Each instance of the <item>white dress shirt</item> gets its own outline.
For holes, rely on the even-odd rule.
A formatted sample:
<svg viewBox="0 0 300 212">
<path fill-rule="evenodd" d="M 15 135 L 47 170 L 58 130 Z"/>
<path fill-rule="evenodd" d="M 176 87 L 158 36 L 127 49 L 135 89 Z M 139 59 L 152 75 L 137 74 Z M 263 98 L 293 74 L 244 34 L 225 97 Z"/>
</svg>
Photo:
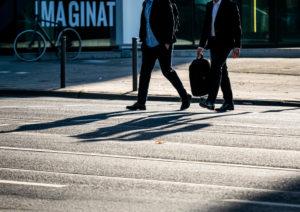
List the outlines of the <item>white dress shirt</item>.
<svg viewBox="0 0 300 212">
<path fill-rule="evenodd" d="M 159 43 L 155 37 L 155 36 L 151 28 L 150 19 L 152 7 L 153 4 L 153 0 L 146 0 L 145 12 L 146 24 L 146 43 L 148 47 L 155 47 L 159 45 Z"/>
<path fill-rule="evenodd" d="M 219 0 L 219 1 L 215 3 L 213 2 L 212 16 L 211 31 L 211 36 L 216 36 L 215 31 L 215 22 L 218 11 L 222 0 Z"/>
</svg>

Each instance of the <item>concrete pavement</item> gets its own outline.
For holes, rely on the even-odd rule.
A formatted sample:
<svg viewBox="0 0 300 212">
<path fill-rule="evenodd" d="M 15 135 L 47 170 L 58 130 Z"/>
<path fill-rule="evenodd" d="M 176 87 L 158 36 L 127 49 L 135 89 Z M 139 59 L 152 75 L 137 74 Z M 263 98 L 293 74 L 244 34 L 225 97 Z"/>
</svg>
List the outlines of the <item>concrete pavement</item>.
<svg viewBox="0 0 300 212">
<path fill-rule="evenodd" d="M 48 94 L 63 95 L 69 95 L 77 97 L 116 98 L 120 98 L 135 99 L 137 93 L 132 91 L 131 62 L 131 58 L 101 59 L 82 59 L 67 64 L 67 86 L 64 90 L 59 88 L 60 82 L 60 66 L 58 60 L 44 60 L 33 63 L 20 62 L 15 57 L 1 57 L 0 62 L 0 89 L 2 94 L 9 93 L 18 93 L 26 91 L 35 91 L 35 94 L 50 95 Z M 237 103 L 242 103 L 257 104 L 262 103 L 277 104 L 279 103 L 300 106 L 300 58 L 242 58 L 238 59 L 229 59 L 228 63 L 234 95 Z M 177 99 L 177 93 L 168 81 L 164 78 L 157 64 L 153 73 L 149 91 L 150 99 L 169 100 L 173 100 Z M 188 66 L 194 57 L 174 57 L 173 62 L 174 66 L 183 82 L 186 88 L 190 93 L 190 88 L 188 76 Z M 220 91 L 218 99 L 223 99 Z"/>
<path fill-rule="evenodd" d="M 0 210 L 73 211 L 190 211 L 213 212 L 217 211 L 232 212 L 269 211 L 280 212 L 287 211 L 298 212 L 300 207 L 300 164 L 299 121 L 300 97 L 299 92 L 300 58 L 244 58 L 228 61 L 236 102 L 240 104 L 235 111 L 222 114 L 206 110 L 193 103 L 187 111 L 178 111 L 180 104 L 176 93 L 169 83 L 162 75 L 157 66 L 153 74 L 150 89 L 150 99 L 161 100 L 148 102 L 146 111 L 127 111 L 124 106 L 131 104 L 136 97 L 136 92 L 131 92 L 131 60 L 126 58 L 106 59 L 82 59 L 67 65 L 67 88 L 59 90 L 59 63 L 55 60 L 45 60 L 35 63 L 26 63 L 18 61 L 11 57 L 1 57 L 0 62 Z M 188 66 L 193 57 L 174 57 L 173 63 L 185 85 L 189 91 Z M 80 97 L 96 98 L 94 99 L 38 97 L 35 95 Z M 26 92 L 35 96 L 31 97 L 22 98 Z M 6 94 L 19 94 L 15 99 Z M 246 104 L 262 104 L 259 107 Z"/>
<path fill-rule="evenodd" d="M 232 212 L 269 211 L 280 212 L 287 211 L 298 212 L 300 207 L 300 142 L 299 107 L 263 106 L 239 105 L 237 110 L 222 114 L 208 111 L 193 103 L 187 112 L 178 111 L 179 102 L 149 101 L 147 111 L 126 111 L 124 107 L 131 101 L 117 100 L 32 97 L 23 98 L 1 97 L 0 102 L 0 210 L 61 211 L 112 211 L 133 212 L 156 211 L 213 212 L 217 211 Z"/>
</svg>

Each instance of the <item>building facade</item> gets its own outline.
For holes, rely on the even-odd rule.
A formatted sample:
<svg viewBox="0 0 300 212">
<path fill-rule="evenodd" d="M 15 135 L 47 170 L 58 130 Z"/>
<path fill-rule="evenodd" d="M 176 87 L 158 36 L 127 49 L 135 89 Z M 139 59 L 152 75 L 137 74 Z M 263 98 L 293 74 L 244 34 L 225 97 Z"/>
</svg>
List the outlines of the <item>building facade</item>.
<svg viewBox="0 0 300 212">
<path fill-rule="evenodd" d="M 263 47 L 267 46 L 271 47 L 290 46 L 300 46 L 300 0 L 236 0 L 240 9 L 243 33 L 242 42 L 244 46 L 251 47 Z M 183 0 L 177 0 L 183 12 L 182 15 L 188 14 L 182 25 L 187 29 L 182 28 L 179 37 L 183 37 L 186 34 L 194 35 L 189 40 L 197 44 L 199 35 L 201 32 L 203 20 L 203 15 L 205 8 L 205 4 L 209 1 L 203 0 L 193 0 L 189 1 Z M 189 30 L 190 33 L 181 33 Z M 187 11 L 192 11 L 191 14 Z"/>
<path fill-rule="evenodd" d="M 1 0 L 0 5 L 0 49 L 10 49 L 17 34 L 23 30 L 31 28 L 35 16 L 39 17 L 40 19 L 59 23 L 64 26 L 69 26 L 75 28 L 81 35 L 83 42 L 83 48 L 87 50 L 96 49 L 127 48 L 131 43 L 131 38 L 138 36 L 141 7 L 143 0 L 79 0 L 75 1 L 69 0 Z M 280 47 L 291 46 L 295 47 L 300 46 L 300 0 L 236 0 L 240 9 L 242 22 L 243 34 L 243 46 L 248 47 Z M 210 0 L 176 0 L 179 9 L 181 22 L 178 37 L 177 47 L 193 48 L 198 44 L 203 22 L 206 3 Z M 47 22 L 41 22 L 41 24 L 54 39 L 59 29 L 53 23 Z"/>
</svg>

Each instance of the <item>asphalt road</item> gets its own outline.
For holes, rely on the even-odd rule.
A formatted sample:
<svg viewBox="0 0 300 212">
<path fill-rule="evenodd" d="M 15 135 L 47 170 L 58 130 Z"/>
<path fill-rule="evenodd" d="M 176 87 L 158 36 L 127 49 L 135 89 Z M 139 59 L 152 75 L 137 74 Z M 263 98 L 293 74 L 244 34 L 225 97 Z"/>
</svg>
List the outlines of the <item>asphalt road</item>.
<svg viewBox="0 0 300 212">
<path fill-rule="evenodd" d="M 149 102 L 145 112 L 130 112 L 125 110 L 125 106 L 132 103 L 127 101 L 98 100 L 55 98 L 23 98 L 1 97 L 0 102 L 0 210 L 19 211 L 25 210 L 40 211 L 193 211 L 300 211 L 300 108 L 244 105 L 237 105 L 235 111 L 226 113 L 218 113 L 207 111 L 194 104 L 185 112 L 179 112 L 180 102 Z"/>
</svg>

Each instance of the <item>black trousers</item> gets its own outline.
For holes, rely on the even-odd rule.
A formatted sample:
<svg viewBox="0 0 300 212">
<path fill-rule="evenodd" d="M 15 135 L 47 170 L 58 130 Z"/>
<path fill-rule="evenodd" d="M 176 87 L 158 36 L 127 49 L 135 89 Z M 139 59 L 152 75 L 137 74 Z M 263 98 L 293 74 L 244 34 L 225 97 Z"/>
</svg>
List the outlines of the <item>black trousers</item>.
<svg viewBox="0 0 300 212">
<path fill-rule="evenodd" d="M 187 93 L 183 86 L 183 85 L 176 72 L 171 66 L 171 62 L 173 46 L 171 45 L 168 50 L 163 44 L 153 48 L 149 48 L 143 45 L 142 48 L 142 64 L 140 74 L 139 86 L 138 95 L 138 103 L 145 104 L 147 99 L 149 85 L 152 71 L 155 65 L 156 60 L 158 59 L 163 74 L 171 83 L 177 91 L 183 100 L 187 98 Z"/>
<path fill-rule="evenodd" d="M 229 54 L 231 50 L 231 48 L 225 47 L 223 47 L 213 42 L 211 42 L 210 52 L 211 54 L 211 63 L 210 82 L 208 99 L 207 100 L 212 103 L 215 103 L 218 93 L 220 85 L 223 93 L 224 102 L 229 104 L 233 104 L 233 97 L 230 80 L 228 74 L 227 66 L 226 61 Z"/>
</svg>

